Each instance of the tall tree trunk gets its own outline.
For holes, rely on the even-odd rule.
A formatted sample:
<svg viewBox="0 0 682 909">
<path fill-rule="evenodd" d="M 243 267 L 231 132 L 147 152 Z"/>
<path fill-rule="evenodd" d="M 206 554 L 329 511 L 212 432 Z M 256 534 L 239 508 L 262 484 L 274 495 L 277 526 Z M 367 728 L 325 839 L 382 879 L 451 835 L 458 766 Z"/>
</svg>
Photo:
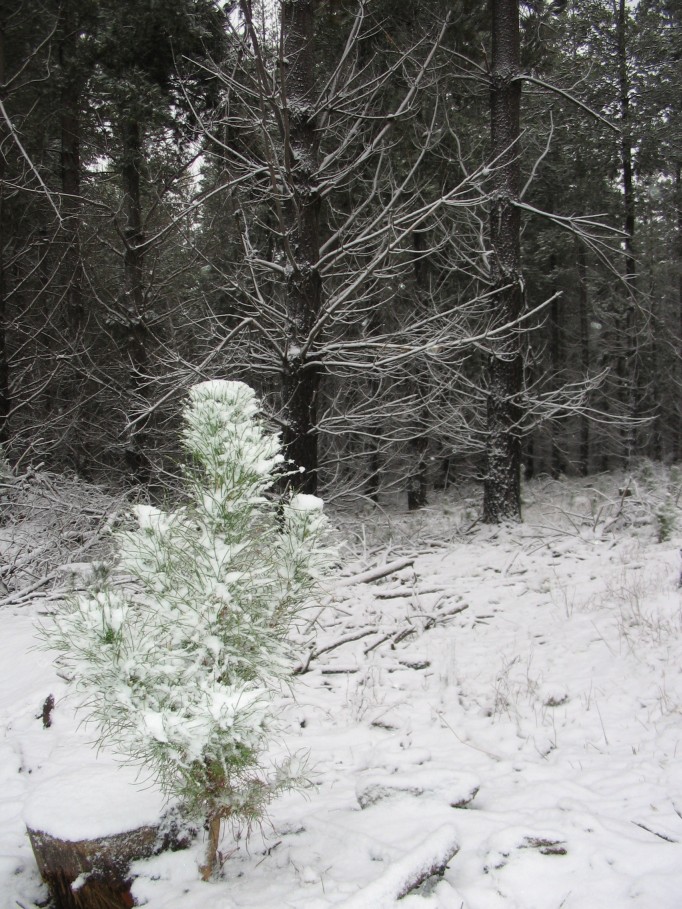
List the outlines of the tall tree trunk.
<svg viewBox="0 0 682 909">
<path fill-rule="evenodd" d="M 149 334 L 145 313 L 144 260 L 144 238 L 142 228 L 141 175 L 143 159 L 142 128 L 138 119 L 124 113 L 121 124 L 121 137 L 123 149 L 122 182 L 125 214 L 123 268 L 123 284 L 124 354 L 129 362 L 129 388 L 131 409 L 145 401 L 144 383 L 148 372 Z M 150 481 L 150 464 L 148 456 L 148 418 L 128 424 L 125 457 L 135 482 L 146 483 Z"/>
<path fill-rule="evenodd" d="M 425 401 L 428 391 L 429 375 L 417 360 L 413 366 L 413 385 L 417 406 L 414 422 L 414 434 L 407 444 L 410 458 L 409 472 L 407 480 L 407 500 L 408 510 L 413 511 L 426 506 L 428 502 L 428 458 L 429 442 L 428 433 L 429 419 Z M 414 262 L 414 278 L 416 294 L 415 306 L 420 309 L 422 305 L 422 299 L 428 292 L 427 262 L 424 257 L 425 247 L 422 231 L 416 230 L 413 234 Z"/>
<path fill-rule="evenodd" d="M 71 3 L 66 3 L 61 7 L 60 20 L 62 35 L 59 51 L 62 80 L 60 122 L 61 139 L 60 158 L 61 173 L 64 250 L 62 261 L 62 269 L 65 280 L 65 297 L 67 308 L 67 323 L 77 334 L 81 331 L 83 319 L 82 269 L 79 231 L 81 219 L 81 162 L 80 147 L 82 88 L 82 80 L 76 70 L 76 58 L 79 25 Z"/>
<path fill-rule="evenodd" d="M 365 492 L 369 499 L 374 503 L 378 503 L 379 497 L 381 466 L 381 455 L 377 443 L 373 441 L 369 443 L 368 466 L 367 478 L 365 484 Z"/>
<path fill-rule="evenodd" d="M 291 485 L 300 492 L 316 493 L 318 480 L 318 447 L 317 402 L 321 373 L 319 364 L 310 355 L 306 342 L 320 312 L 323 288 L 318 266 L 320 243 L 320 218 L 321 202 L 316 177 L 319 164 L 319 137 L 316 127 L 314 107 L 315 72 L 315 42 L 314 13 L 317 0 L 283 0 L 282 7 L 283 48 L 282 81 L 285 103 L 285 167 L 289 182 L 289 197 L 285 205 L 285 242 L 288 264 L 286 285 L 287 345 L 282 372 L 282 395 L 284 411 L 283 441 L 287 457 L 299 471 L 291 479 Z"/>
<path fill-rule="evenodd" d="M 520 217 L 517 205 L 520 185 L 519 147 L 521 82 L 518 77 L 520 61 L 519 0 L 491 0 L 492 28 L 492 50 L 490 108 L 492 157 L 494 180 L 490 217 L 491 267 L 495 290 L 493 320 L 496 326 L 512 322 L 520 316 L 522 305 L 522 293 L 520 247 Z M 483 518 L 486 523 L 498 523 L 503 520 L 520 520 L 521 409 L 520 398 L 523 386 L 523 370 L 519 333 L 513 329 L 497 342 L 488 364 L 486 471 L 484 486 Z"/>
<path fill-rule="evenodd" d="M 551 302 L 549 318 L 550 324 L 550 359 L 552 374 L 557 380 L 563 375 L 564 359 L 563 340 L 560 319 L 561 308 L 559 298 L 555 297 Z M 551 461 L 550 468 L 552 477 L 556 479 L 566 470 L 565 460 L 557 437 L 560 428 L 556 425 L 551 428 Z M 550 273 L 552 277 L 552 293 L 556 294 L 558 290 L 556 279 L 556 255 L 553 250 L 548 263 Z"/>
<path fill-rule="evenodd" d="M 9 369 L 7 343 L 8 327 L 5 251 L 7 220 L 5 210 L 5 191 L 4 186 L 5 166 L 4 155 L 0 153 L 0 445 L 5 446 L 9 440 L 9 432 L 8 419 L 10 411 Z M 0 22 L 0 84 L 4 84 L 5 80 L 4 51 L 4 32 Z M 0 127 L 0 139 L 4 148 L 6 139 L 4 122 Z"/>
<path fill-rule="evenodd" d="M 682 461 L 682 322 L 682 162 L 677 161 L 675 168 L 675 206 L 677 217 L 676 258 L 677 274 L 677 357 L 676 365 L 677 383 L 676 408 L 673 414 L 674 423 L 673 455 L 676 461 Z"/>
<path fill-rule="evenodd" d="M 579 308 L 580 360 L 583 379 L 587 377 L 590 369 L 588 293 L 587 274 L 587 258 L 584 244 L 578 239 L 577 249 Z M 586 413 L 582 411 L 579 417 L 580 424 L 579 437 L 579 449 L 578 462 L 580 474 L 588 477 L 590 469 L 590 422 Z"/>
<path fill-rule="evenodd" d="M 413 460 L 407 484 L 407 503 L 409 511 L 414 511 L 424 507 L 428 504 L 428 463 L 427 458 L 429 443 L 425 428 L 425 420 L 422 420 L 422 432 L 409 441 L 409 451 Z"/>
<path fill-rule="evenodd" d="M 82 467 L 87 426 L 82 418 L 83 386 L 88 371 L 84 369 L 83 344 L 84 312 L 83 299 L 83 270 L 80 245 L 81 209 L 81 156 L 80 152 L 81 132 L 82 76 L 77 69 L 77 45 L 79 38 L 79 24 L 75 4 L 67 2 L 60 8 L 59 19 L 60 42 L 58 46 L 58 53 L 61 75 L 60 132 L 61 208 L 62 217 L 60 252 L 61 297 L 63 310 L 61 317 L 65 334 L 65 347 L 71 354 L 60 364 L 61 382 L 61 398 L 64 408 L 70 410 L 72 423 L 65 440 L 77 465 Z"/>
<path fill-rule="evenodd" d="M 636 305 L 636 274 L 637 268 L 634 249 L 636 217 L 633 175 L 632 147 L 633 143 L 630 104 L 630 82 L 628 68 L 628 19 L 630 14 L 626 0 L 619 0 L 616 24 L 621 132 L 620 150 L 624 215 L 625 286 L 626 290 L 625 312 L 622 321 L 622 351 L 618 364 L 618 374 L 621 386 L 622 401 L 626 417 L 635 418 L 637 410 L 638 380 L 638 355 Z M 628 420 L 621 432 L 624 462 L 628 465 L 634 453 L 636 439 L 632 421 Z"/>
</svg>

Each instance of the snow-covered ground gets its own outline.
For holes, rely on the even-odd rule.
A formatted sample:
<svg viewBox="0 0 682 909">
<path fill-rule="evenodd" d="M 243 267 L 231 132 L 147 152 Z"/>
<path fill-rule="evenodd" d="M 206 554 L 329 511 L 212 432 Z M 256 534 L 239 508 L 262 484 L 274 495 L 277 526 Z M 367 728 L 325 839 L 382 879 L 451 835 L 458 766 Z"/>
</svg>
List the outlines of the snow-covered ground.
<svg viewBox="0 0 682 909">
<path fill-rule="evenodd" d="M 283 703 L 291 732 L 281 748 L 310 752 L 312 788 L 283 796 L 273 803 L 266 823 L 246 841 L 226 831 L 221 848 L 225 860 L 222 880 L 201 883 L 196 867 L 204 844 L 137 863 L 133 894 L 151 909 L 379 909 L 393 905 L 390 886 L 456 840 L 460 846 L 444 876 L 399 901 L 403 909 L 591 909 L 598 907 L 678 909 L 682 906 L 682 610 L 680 532 L 670 527 L 677 506 L 661 484 L 668 476 L 650 470 L 627 485 L 622 477 L 600 477 L 585 481 L 536 481 L 527 487 L 526 523 L 511 527 L 470 526 L 476 499 L 448 492 L 423 513 L 343 516 L 349 543 L 341 577 L 331 585 L 329 606 L 319 614 L 313 653 L 302 651 L 296 704 Z M 84 795 L 76 776 L 112 760 L 92 750 L 48 654 L 35 650 L 35 618 L 51 604 L 46 598 L 0 608 L 0 906 L 30 908 L 46 900 L 25 830 L 25 820 L 48 791 L 56 802 L 64 785 L 64 824 Z M 155 793 L 131 786 L 131 813 L 148 810 Z M 382 564 L 411 560 L 380 580 L 362 581 L 362 574 Z M 50 728 L 43 728 L 41 708 L 49 693 L 56 699 Z"/>
</svg>

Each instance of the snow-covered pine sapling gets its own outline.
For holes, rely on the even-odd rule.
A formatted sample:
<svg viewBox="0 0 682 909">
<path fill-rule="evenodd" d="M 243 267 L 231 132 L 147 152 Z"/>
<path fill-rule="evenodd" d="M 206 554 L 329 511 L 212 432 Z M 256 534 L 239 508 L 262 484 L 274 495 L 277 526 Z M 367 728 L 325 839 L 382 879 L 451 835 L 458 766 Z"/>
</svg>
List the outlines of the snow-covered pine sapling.
<svg viewBox="0 0 682 909">
<path fill-rule="evenodd" d="M 204 819 L 210 836 L 202 877 L 206 879 L 214 872 L 222 820 L 256 821 L 275 792 L 300 783 L 291 764 L 267 768 L 264 754 L 277 725 L 273 715 L 272 698 L 291 677 L 293 659 L 290 637 L 294 620 L 320 596 L 319 580 L 333 562 L 334 551 L 327 542 L 328 526 L 319 498 L 298 494 L 283 503 L 269 493 L 283 458 L 278 437 L 267 432 L 260 421 L 258 400 L 251 388 L 241 382 L 211 381 L 193 386 L 184 416 L 183 443 L 189 456 L 186 470 L 187 504 L 169 512 L 148 506 L 136 506 L 136 528 L 116 534 L 117 559 L 85 593 L 69 598 L 42 633 L 49 646 L 62 651 L 59 660 L 83 696 L 88 717 L 96 723 L 100 743 L 151 772 L 170 795 L 178 799 L 189 816 Z"/>
</svg>

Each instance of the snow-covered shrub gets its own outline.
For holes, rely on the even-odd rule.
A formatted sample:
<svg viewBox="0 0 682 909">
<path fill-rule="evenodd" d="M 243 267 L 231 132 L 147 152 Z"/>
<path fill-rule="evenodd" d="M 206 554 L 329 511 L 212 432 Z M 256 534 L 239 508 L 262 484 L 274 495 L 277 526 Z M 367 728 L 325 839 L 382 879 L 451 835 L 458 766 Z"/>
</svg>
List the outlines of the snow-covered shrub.
<svg viewBox="0 0 682 909">
<path fill-rule="evenodd" d="M 5 480 L 11 478 L 13 475 L 12 469 L 6 456 L 3 446 L 0 444 L 0 480 Z"/>
<path fill-rule="evenodd" d="M 206 818 L 211 835 L 205 877 L 213 863 L 222 818 L 251 821 L 258 818 L 275 791 L 295 783 L 292 767 L 265 768 L 264 751 L 276 727 L 271 698 L 292 675 L 290 635 L 293 621 L 319 594 L 319 581 L 334 559 L 319 498 L 298 494 L 283 502 L 269 494 L 282 458 L 278 437 L 265 431 L 259 419 L 255 393 L 241 382 L 213 381 L 193 386 L 184 416 L 183 443 L 190 457 L 185 472 L 189 504 L 171 511 L 140 505 L 135 510 L 136 527 L 116 533 L 117 559 L 87 590 L 66 602 L 43 633 L 48 645 L 61 651 L 60 661 L 83 696 L 87 715 L 97 725 L 100 743 L 148 769 L 191 816 Z"/>
<path fill-rule="evenodd" d="M 676 531 L 677 523 L 677 513 L 678 509 L 675 502 L 670 494 L 668 494 L 658 508 L 655 514 L 656 522 L 657 540 L 660 544 L 669 541 Z"/>
</svg>

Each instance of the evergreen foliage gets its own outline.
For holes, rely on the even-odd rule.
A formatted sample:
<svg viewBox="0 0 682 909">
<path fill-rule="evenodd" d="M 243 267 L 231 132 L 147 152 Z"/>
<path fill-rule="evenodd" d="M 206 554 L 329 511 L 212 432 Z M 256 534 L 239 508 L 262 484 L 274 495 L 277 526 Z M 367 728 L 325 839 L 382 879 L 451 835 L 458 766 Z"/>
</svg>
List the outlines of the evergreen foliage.
<svg viewBox="0 0 682 909">
<path fill-rule="evenodd" d="M 145 505 L 135 508 L 136 527 L 117 533 L 117 561 L 98 577 L 87 592 L 72 597 L 41 632 L 47 645 L 60 651 L 60 662 L 84 697 L 86 714 L 97 725 L 99 742 L 154 774 L 168 794 L 178 798 L 191 817 L 255 821 L 276 790 L 296 783 L 290 764 L 267 772 L 263 755 L 276 726 L 272 713 L 272 697 L 292 675 L 290 633 L 294 622 L 319 594 L 319 582 L 335 555 L 326 542 L 327 524 L 319 498 L 297 494 L 282 504 L 268 495 L 283 459 L 278 437 L 266 432 L 259 418 L 255 393 L 241 382 L 211 381 L 194 386 L 184 416 L 183 442 L 191 460 L 186 470 L 188 504 L 168 511 Z"/>
</svg>

